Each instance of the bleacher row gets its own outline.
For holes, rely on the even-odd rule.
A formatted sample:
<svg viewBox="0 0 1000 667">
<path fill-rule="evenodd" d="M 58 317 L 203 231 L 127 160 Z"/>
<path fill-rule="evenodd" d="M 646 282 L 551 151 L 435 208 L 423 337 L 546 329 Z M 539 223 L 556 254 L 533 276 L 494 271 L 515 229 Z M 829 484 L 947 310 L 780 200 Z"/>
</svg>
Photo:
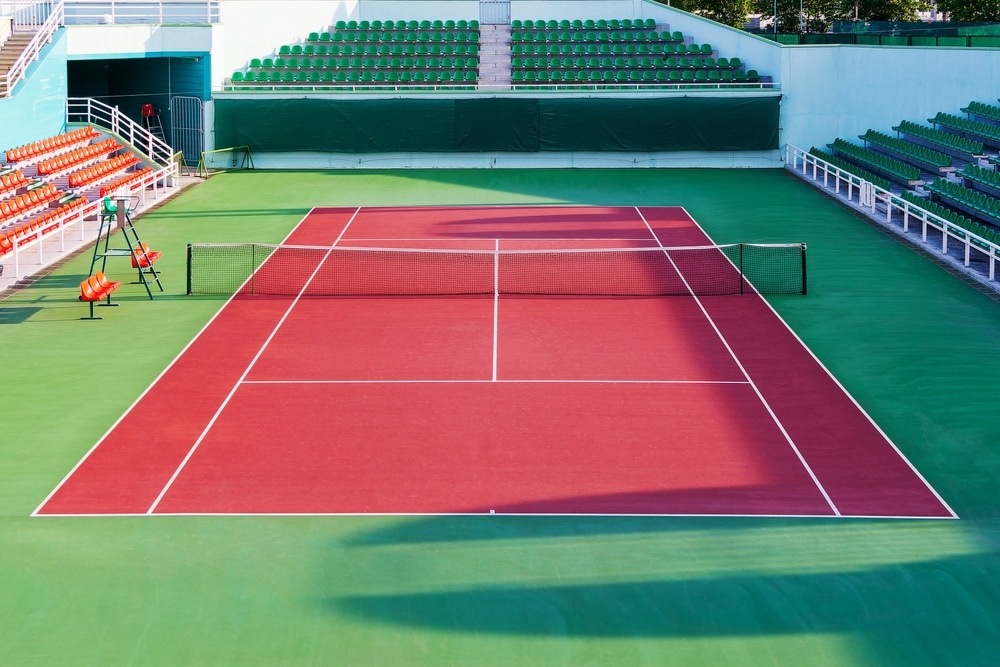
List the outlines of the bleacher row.
<svg viewBox="0 0 1000 667">
<path fill-rule="evenodd" d="M 153 170 L 149 167 L 140 167 L 140 158 L 113 139 L 102 139 L 100 134 L 91 127 L 84 127 L 36 142 L 6 150 L 4 163 L 0 165 L 0 258 L 18 248 L 58 229 L 60 222 L 95 198 L 117 191 L 120 187 L 133 185 Z"/>
<path fill-rule="evenodd" d="M 478 78 L 479 22 L 451 21 L 396 22 L 392 21 L 338 22 L 334 32 L 311 32 L 305 44 L 279 46 L 276 57 L 252 58 L 247 70 L 233 72 L 232 81 L 239 89 L 270 88 L 281 89 L 324 86 L 346 85 L 443 86 L 461 89 L 475 87 Z"/>
<path fill-rule="evenodd" d="M 949 223 L 948 234 L 989 252 L 989 248 L 1000 246 L 1000 156 L 1000 106 L 982 102 L 973 102 L 961 109 L 965 118 L 944 111 L 927 120 L 927 125 L 904 120 L 894 127 L 895 136 L 872 129 L 860 136 L 861 145 L 839 138 L 828 146 L 829 152 L 814 147 L 810 153 L 840 169 L 870 181 L 888 191 L 894 183 L 902 189 L 901 195 L 908 203 L 920 206 Z"/>
<path fill-rule="evenodd" d="M 310 33 L 304 44 L 280 45 L 275 56 L 250 59 L 247 69 L 234 71 L 230 85 L 238 90 L 318 90 L 343 84 L 368 90 L 381 85 L 464 89 L 475 88 L 479 81 L 479 22 L 447 21 L 388 21 L 339 21 L 331 31 Z M 681 31 L 658 30 L 655 20 L 562 20 L 513 20 L 511 26 L 511 86 L 515 89 L 549 88 L 563 84 L 603 88 L 623 86 L 678 87 L 758 85 L 760 77 L 756 70 L 746 70 L 739 57 L 720 57 L 712 45 L 689 42 Z"/>
</svg>

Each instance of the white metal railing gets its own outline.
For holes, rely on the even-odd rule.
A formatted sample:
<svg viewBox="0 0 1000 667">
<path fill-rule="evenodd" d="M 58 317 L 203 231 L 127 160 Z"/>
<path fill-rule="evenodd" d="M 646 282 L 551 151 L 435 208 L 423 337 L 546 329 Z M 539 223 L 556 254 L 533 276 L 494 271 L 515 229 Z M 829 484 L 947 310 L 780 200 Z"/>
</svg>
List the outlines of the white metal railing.
<svg viewBox="0 0 1000 667">
<path fill-rule="evenodd" d="M 54 5 L 61 5 L 64 0 L 0 0 L 0 16 L 10 17 L 12 21 L 12 26 L 15 31 L 33 31 L 44 25 L 54 9 Z"/>
<path fill-rule="evenodd" d="M 31 239 L 13 238 L 11 251 L 0 256 L 0 263 L 5 269 L 0 280 L 0 290 L 49 266 L 95 239 L 99 233 L 102 202 L 100 198 L 77 209 L 69 211 L 30 233 Z M 157 200 L 178 184 L 178 167 L 176 161 L 166 166 L 155 170 L 119 189 L 116 194 L 138 197 L 137 208 L 144 209 L 151 205 L 149 198 Z"/>
<path fill-rule="evenodd" d="M 35 61 L 43 47 L 50 42 L 53 34 L 63 24 L 64 0 L 48 0 L 43 2 L 34 2 L 0 3 L 10 5 L 18 5 L 8 8 L 12 13 L 14 31 L 34 31 L 34 36 L 7 72 L 0 76 L 0 96 L 9 96 L 14 87 L 24 76 L 29 65 Z M 4 8 L 0 6 L 0 15 L 4 14 Z"/>
<path fill-rule="evenodd" d="M 449 93 L 478 91 L 492 93 L 533 94 L 555 92 L 615 93 L 638 92 L 662 93 L 672 91 L 685 95 L 695 93 L 744 92 L 781 89 L 779 85 L 771 83 L 730 84 L 722 83 L 694 83 L 690 84 L 635 82 L 614 83 L 594 82 L 579 82 L 573 83 L 559 82 L 496 84 L 486 84 L 479 82 L 466 82 L 461 80 L 448 82 L 424 82 L 405 84 L 378 81 L 336 82 L 297 81 L 289 82 L 244 82 L 227 80 L 222 86 L 213 92 L 235 93 L 294 94 L 311 93 L 402 93 L 413 92 L 420 93 L 440 91 Z"/>
<path fill-rule="evenodd" d="M 785 145 L 785 166 L 809 179 L 820 188 L 827 189 L 833 188 L 836 193 L 864 208 L 872 218 L 884 220 L 886 224 L 903 234 L 909 234 L 912 220 L 920 223 L 920 242 L 946 256 L 949 252 L 949 240 L 957 241 L 962 246 L 963 264 L 967 269 L 972 265 L 972 251 L 985 255 L 987 276 L 990 281 L 996 280 L 998 264 L 1000 260 L 1000 245 L 995 241 L 990 241 L 907 200 L 864 179 L 849 173 L 818 157 L 790 144 Z M 928 233 L 932 230 L 940 234 L 940 243 L 928 240 Z M 894 222 L 894 212 L 900 213 L 898 227 Z M 841 192 L 841 182 L 846 183 L 846 192 Z"/>
<path fill-rule="evenodd" d="M 174 164 L 174 153 L 170 146 L 119 110 L 117 106 L 111 106 L 92 98 L 67 98 L 67 122 L 92 124 L 104 128 L 121 137 L 156 164 L 162 166 Z"/>
<path fill-rule="evenodd" d="M 65 21 L 67 25 L 124 24 L 183 25 L 220 23 L 220 0 L 66 0 L 66 16 Z"/>
</svg>

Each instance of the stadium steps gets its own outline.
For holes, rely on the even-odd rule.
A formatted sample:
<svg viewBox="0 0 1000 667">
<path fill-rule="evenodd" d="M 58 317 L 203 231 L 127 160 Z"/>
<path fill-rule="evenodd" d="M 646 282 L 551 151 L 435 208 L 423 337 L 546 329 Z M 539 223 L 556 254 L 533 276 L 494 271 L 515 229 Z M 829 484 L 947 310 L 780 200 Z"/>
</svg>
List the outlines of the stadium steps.
<svg viewBox="0 0 1000 667">
<path fill-rule="evenodd" d="M 480 87 L 489 89 L 494 88 L 509 89 L 511 84 L 511 74 L 510 25 L 501 25 L 483 24 L 480 29 L 479 80 Z"/>
<path fill-rule="evenodd" d="M 34 33 L 17 32 L 10 35 L 0 48 L 0 75 L 6 74 L 14 63 L 21 55 L 34 36 Z M 5 82 L 0 82 L 0 97 L 6 96 L 8 92 L 6 88 Z"/>
</svg>

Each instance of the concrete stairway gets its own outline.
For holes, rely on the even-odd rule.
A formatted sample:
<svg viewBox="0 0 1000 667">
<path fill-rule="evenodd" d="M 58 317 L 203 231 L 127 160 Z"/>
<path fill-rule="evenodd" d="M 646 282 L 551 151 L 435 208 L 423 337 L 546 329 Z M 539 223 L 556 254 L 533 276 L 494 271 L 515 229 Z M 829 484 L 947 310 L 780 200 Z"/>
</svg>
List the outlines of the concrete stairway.
<svg viewBox="0 0 1000 667">
<path fill-rule="evenodd" d="M 15 32 L 9 36 L 0 49 L 0 77 L 8 72 L 13 64 L 21 55 L 34 36 L 34 33 L 22 32 Z M 0 78 L 0 97 L 8 96 L 9 92 L 6 88 L 6 77 Z"/>
<path fill-rule="evenodd" d="M 510 24 L 500 25 L 482 24 L 480 30 L 479 76 L 478 81 L 480 90 L 499 89 L 510 90 L 511 76 Z"/>
</svg>

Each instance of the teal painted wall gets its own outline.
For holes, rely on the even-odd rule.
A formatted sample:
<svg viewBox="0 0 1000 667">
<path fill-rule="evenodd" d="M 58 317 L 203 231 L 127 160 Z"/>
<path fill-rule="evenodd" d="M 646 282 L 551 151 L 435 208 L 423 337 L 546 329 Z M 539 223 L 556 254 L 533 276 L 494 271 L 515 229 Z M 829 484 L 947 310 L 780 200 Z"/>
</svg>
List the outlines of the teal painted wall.
<svg viewBox="0 0 1000 667">
<path fill-rule="evenodd" d="M 68 62 L 69 82 L 69 96 L 74 97 L 94 97 L 107 104 L 117 107 L 136 122 L 141 123 L 141 108 L 144 103 L 150 103 L 160 110 L 160 118 L 168 143 L 170 139 L 169 99 L 174 96 L 190 96 L 205 99 L 209 97 L 211 58 L 206 54 L 193 54 L 183 57 L 117 58 L 111 59 L 77 60 Z"/>
<path fill-rule="evenodd" d="M 54 34 L 52 42 L 43 49 L 39 60 L 30 65 L 26 77 L 16 85 L 10 98 L 0 99 L 0 148 L 7 149 L 60 133 L 65 125 L 65 102 L 67 95 L 66 49 L 65 30 L 61 29 Z"/>
</svg>

